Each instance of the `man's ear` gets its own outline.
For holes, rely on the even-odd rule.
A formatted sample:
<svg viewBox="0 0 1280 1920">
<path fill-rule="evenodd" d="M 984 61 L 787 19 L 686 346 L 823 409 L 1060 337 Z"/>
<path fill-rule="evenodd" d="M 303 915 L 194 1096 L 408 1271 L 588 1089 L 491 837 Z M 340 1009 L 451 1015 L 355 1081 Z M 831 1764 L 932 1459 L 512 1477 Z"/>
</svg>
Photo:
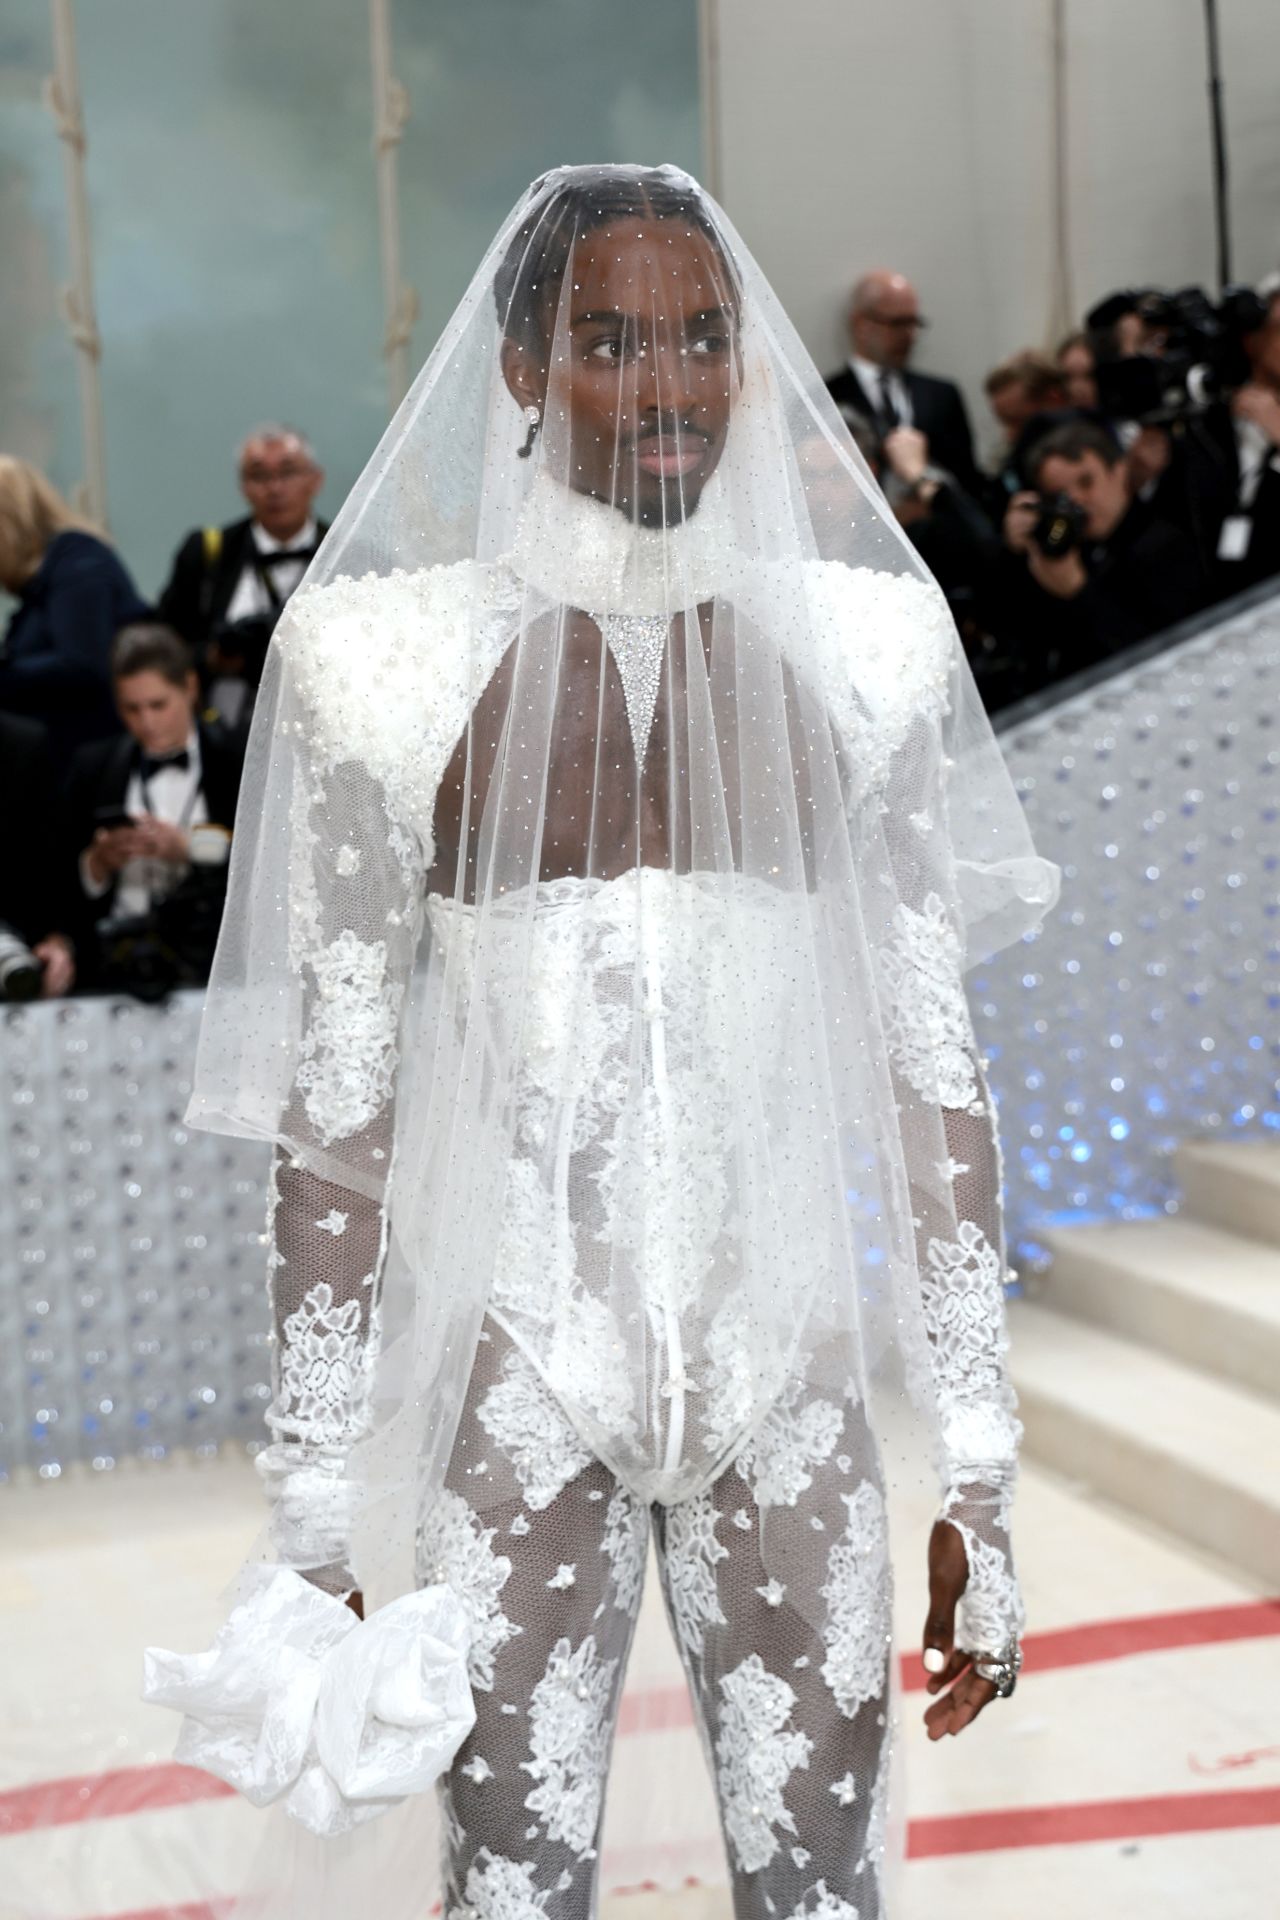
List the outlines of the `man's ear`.
<svg viewBox="0 0 1280 1920">
<path fill-rule="evenodd" d="M 508 337 L 502 343 L 500 364 L 506 386 L 520 407 L 537 406 L 540 410 L 545 406 L 546 386 L 546 373 L 525 347 Z"/>
</svg>

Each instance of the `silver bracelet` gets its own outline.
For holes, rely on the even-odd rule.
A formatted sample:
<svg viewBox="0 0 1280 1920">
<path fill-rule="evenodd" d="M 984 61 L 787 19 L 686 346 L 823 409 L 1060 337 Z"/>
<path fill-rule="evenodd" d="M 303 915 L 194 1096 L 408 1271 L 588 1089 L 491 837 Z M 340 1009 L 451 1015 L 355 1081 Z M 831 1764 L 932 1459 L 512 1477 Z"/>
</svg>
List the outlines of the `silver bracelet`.
<svg viewBox="0 0 1280 1920">
<path fill-rule="evenodd" d="M 997 1698 L 1007 1699 L 1014 1693 L 1023 1661 L 1022 1650 L 1016 1641 L 1012 1641 L 996 1655 L 975 1655 L 973 1659 L 973 1670 L 979 1677 L 994 1685 Z"/>
</svg>

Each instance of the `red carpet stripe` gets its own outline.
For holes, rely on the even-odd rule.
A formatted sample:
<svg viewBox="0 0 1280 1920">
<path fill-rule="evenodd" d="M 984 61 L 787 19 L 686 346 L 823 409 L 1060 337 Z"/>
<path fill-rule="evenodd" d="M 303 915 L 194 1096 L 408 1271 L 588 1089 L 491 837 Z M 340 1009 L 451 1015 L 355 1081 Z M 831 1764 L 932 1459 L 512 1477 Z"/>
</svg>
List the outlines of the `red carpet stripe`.
<svg viewBox="0 0 1280 1920">
<path fill-rule="evenodd" d="M 1133 1839 L 1166 1835 L 1280 1825 L 1280 1787 L 1267 1787 L 1213 1793 L 1181 1794 L 999 1810 L 922 1818 L 908 1822 L 908 1858 L 917 1859 L 976 1852 Z"/>
<path fill-rule="evenodd" d="M 41 1782 L 0 1793 L 0 1837 L 82 1821 L 118 1817 L 233 1795 L 234 1789 L 203 1771 L 169 1762 Z"/>
</svg>

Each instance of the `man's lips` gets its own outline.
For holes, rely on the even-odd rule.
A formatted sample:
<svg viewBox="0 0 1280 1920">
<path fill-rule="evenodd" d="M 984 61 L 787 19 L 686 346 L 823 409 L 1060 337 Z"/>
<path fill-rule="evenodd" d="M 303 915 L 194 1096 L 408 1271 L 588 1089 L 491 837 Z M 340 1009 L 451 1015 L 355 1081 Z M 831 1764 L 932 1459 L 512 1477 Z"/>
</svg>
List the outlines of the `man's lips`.
<svg viewBox="0 0 1280 1920">
<path fill-rule="evenodd" d="M 704 461 L 707 443 L 701 435 L 692 440 L 686 439 L 679 443 L 653 437 L 638 443 L 636 454 L 637 465 L 646 473 L 662 478 L 677 477 L 691 472 Z"/>
</svg>

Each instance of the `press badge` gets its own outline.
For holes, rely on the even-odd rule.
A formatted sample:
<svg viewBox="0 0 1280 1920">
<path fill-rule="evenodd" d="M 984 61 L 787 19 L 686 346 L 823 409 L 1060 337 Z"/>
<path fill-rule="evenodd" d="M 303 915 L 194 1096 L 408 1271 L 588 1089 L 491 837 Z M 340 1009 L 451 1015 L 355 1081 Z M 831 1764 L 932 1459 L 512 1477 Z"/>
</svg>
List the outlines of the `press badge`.
<svg viewBox="0 0 1280 1920">
<path fill-rule="evenodd" d="M 1217 559 L 1225 561 L 1238 561 L 1245 559 L 1249 547 L 1253 523 L 1248 515 L 1229 515 L 1222 523 L 1217 550 Z"/>
</svg>

